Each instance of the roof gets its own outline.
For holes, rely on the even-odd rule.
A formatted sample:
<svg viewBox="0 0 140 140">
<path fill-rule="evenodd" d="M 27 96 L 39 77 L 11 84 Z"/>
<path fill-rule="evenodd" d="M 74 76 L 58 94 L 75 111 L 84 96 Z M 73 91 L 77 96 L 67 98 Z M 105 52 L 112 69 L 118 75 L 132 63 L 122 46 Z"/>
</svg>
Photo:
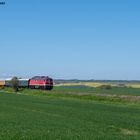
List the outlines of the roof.
<svg viewBox="0 0 140 140">
<path fill-rule="evenodd" d="M 36 76 L 31 78 L 32 79 L 37 79 L 35 80 L 40 79 L 49 79 L 49 77 L 47 76 Z"/>
</svg>

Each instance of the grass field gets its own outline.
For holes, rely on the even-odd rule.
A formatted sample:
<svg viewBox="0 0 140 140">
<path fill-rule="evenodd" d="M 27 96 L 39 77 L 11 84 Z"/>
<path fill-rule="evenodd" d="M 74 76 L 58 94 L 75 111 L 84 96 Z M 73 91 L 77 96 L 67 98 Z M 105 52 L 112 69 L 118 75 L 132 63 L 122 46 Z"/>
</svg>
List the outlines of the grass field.
<svg viewBox="0 0 140 140">
<path fill-rule="evenodd" d="M 117 87 L 113 87 L 110 89 L 109 90 L 100 88 L 96 88 L 87 86 L 83 86 L 79 85 L 80 86 L 55 86 L 53 90 L 52 91 L 48 91 L 46 92 L 45 90 L 45 92 L 41 90 L 28 90 L 30 89 L 24 90 L 26 89 L 19 91 L 22 93 L 33 94 L 31 93 L 35 94 L 37 93 L 39 94 L 43 94 L 43 92 L 46 96 L 46 93 L 51 94 L 76 94 L 87 95 L 91 95 L 96 93 L 97 94 L 103 94 L 120 95 L 125 95 L 140 96 L 140 88 L 131 88 Z M 6 90 L 11 91 L 13 90 L 10 88 L 6 88 Z"/>
<path fill-rule="evenodd" d="M 72 87 L 56 87 L 51 91 L 29 90 L 30 89 L 21 90 L 18 94 L 12 93 L 11 89 L 1 90 L 0 95 L 0 140 L 25 140 L 23 139 L 31 140 L 45 140 L 43 139 L 52 140 L 95 140 L 93 139 L 102 140 L 139 140 L 140 138 L 140 102 L 131 102 L 123 100 L 113 100 L 114 96 L 111 96 L 110 99 L 103 97 L 101 97 L 105 100 L 101 100 L 100 96 L 94 96 L 94 93 L 103 94 L 106 90 L 106 93 L 114 95 L 118 94 L 119 96 L 124 94 L 131 97 L 135 94 L 138 98 L 140 93 L 138 89 L 129 89 L 125 88 L 113 89 L 110 90 L 81 87 Z"/>
</svg>

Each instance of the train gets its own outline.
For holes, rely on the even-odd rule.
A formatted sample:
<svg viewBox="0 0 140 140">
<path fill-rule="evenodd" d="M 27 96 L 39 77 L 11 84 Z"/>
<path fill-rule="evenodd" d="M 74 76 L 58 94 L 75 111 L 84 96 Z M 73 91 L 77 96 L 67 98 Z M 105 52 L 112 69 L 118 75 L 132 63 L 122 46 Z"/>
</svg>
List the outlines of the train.
<svg viewBox="0 0 140 140">
<path fill-rule="evenodd" d="M 29 79 L 18 78 L 18 87 L 20 88 L 24 88 L 37 89 L 52 90 L 53 88 L 53 83 L 54 83 L 52 78 L 51 78 L 47 76 L 35 76 Z M 11 81 L 12 79 L 13 78 L 8 78 L 10 79 L 0 80 L 0 87 L 11 87 L 12 85 Z"/>
</svg>

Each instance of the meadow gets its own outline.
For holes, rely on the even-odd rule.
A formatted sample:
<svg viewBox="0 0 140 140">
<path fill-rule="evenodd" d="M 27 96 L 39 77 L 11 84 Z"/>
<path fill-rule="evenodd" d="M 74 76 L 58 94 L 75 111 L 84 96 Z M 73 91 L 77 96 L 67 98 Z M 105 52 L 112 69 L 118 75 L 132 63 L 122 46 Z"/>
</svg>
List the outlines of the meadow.
<svg viewBox="0 0 140 140">
<path fill-rule="evenodd" d="M 45 140 L 43 139 L 52 140 L 105 140 L 140 140 L 140 102 L 139 98 L 140 94 L 140 89 L 130 88 L 117 88 L 115 87 L 108 90 L 104 89 L 90 87 L 78 86 L 60 86 L 55 88 L 51 91 L 34 90 L 26 89 L 20 89 L 19 93 L 14 93 L 11 88 L 8 88 L 0 90 L 0 139 L 3 140 Z"/>
</svg>

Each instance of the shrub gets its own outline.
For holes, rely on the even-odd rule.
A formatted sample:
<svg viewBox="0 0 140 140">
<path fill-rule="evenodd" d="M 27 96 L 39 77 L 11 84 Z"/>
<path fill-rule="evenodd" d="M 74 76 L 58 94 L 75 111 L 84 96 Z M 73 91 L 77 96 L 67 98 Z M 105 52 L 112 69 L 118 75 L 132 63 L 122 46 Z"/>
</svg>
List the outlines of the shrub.
<svg viewBox="0 0 140 140">
<path fill-rule="evenodd" d="M 102 85 L 98 87 L 102 89 L 107 89 L 108 90 L 112 88 L 112 86 L 110 85 Z"/>
<path fill-rule="evenodd" d="M 11 81 L 11 85 L 12 85 L 14 91 L 17 92 L 18 91 L 19 81 L 17 77 L 13 77 Z"/>
</svg>

